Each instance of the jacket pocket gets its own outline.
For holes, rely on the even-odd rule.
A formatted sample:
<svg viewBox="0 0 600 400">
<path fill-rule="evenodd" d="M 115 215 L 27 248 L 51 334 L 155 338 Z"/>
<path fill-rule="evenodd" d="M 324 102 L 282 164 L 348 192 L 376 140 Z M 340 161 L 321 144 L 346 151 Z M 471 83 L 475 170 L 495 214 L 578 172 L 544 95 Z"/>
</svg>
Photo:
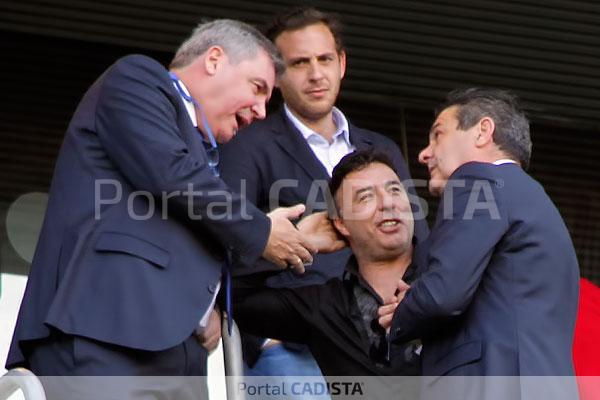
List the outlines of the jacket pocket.
<svg viewBox="0 0 600 400">
<path fill-rule="evenodd" d="M 161 268 L 165 268 L 169 265 L 170 257 L 169 252 L 154 244 L 142 239 L 127 234 L 115 232 L 102 232 L 97 239 L 94 249 L 98 252 L 110 252 L 123 253 L 138 257 L 147 261 Z"/>
<path fill-rule="evenodd" d="M 482 356 L 482 344 L 480 340 L 465 342 L 456 347 L 455 347 L 446 354 L 438 359 L 431 371 L 431 376 L 442 376 L 447 374 L 457 368 L 480 360 Z"/>
</svg>

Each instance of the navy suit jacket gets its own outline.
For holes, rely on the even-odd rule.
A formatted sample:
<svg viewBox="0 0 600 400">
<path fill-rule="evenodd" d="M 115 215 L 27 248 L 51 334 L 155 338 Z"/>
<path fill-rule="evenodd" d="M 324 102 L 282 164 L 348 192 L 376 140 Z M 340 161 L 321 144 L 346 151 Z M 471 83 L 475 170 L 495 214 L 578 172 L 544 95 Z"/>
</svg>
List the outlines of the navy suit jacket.
<svg viewBox="0 0 600 400">
<path fill-rule="evenodd" d="M 413 282 L 411 288 L 396 310 L 390 330 L 395 340 L 404 341 L 417 337 L 424 337 L 422 357 L 423 375 L 540 376 L 573 374 L 571 351 L 577 308 L 579 271 L 574 248 L 567 229 L 558 211 L 541 186 L 515 164 L 498 165 L 472 162 L 462 166 L 452 175 L 443 195 L 436 222 L 429 238 L 428 266 L 419 279 Z"/>
<path fill-rule="evenodd" d="M 269 218 L 250 205 L 243 205 L 239 195 L 231 195 L 225 183 L 212 175 L 199 131 L 192 124 L 188 113 L 165 68 L 150 58 L 137 55 L 123 58 L 110 67 L 91 87 L 81 101 L 70 123 L 56 163 L 50 191 L 49 202 L 6 366 L 26 365 L 26 346 L 28 341 L 48 337 L 51 326 L 67 333 L 136 349 L 163 350 L 179 344 L 191 335 L 211 302 L 221 275 L 223 248 L 228 247 L 242 264 L 253 265 L 263 252 L 270 228 Z M 229 197 L 227 215 L 223 215 L 225 198 Z"/>
<path fill-rule="evenodd" d="M 279 206 L 290 206 L 300 203 L 307 204 L 307 213 L 326 209 L 327 200 L 324 195 L 328 192 L 327 186 L 330 178 L 325 168 L 317 158 L 302 135 L 287 117 L 283 108 L 264 120 L 253 123 L 221 149 L 222 178 L 235 190 L 239 190 L 251 202 L 264 211 L 268 211 Z M 305 274 L 299 276 L 287 270 L 267 278 L 266 283 L 273 287 L 293 287 L 324 283 L 331 278 L 342 276 L 350 253 L 349 248 L 332 254 L 316 254 L 312 266 L 307 267 Z M 395 143 L 387 137 L 349 124 L 350 142 L 359 150 L 374 149 L 388 154 L 394 164 L 399 176 L 403 181 L 411 179 L 406 163 Z M 420 218 L 415 223 L 415 236 L 420 240 L 424 240 L 428 234 L 428 228 L 425 218 Z M 414 210 L 420 211 L 420 205 L 413 186 L 407 183 L 411 202 Z M 266 262 L 262 262 L 253 269 L 247 269 L 242 273 L 273 270 L 273 266 Z"/>
</svg>

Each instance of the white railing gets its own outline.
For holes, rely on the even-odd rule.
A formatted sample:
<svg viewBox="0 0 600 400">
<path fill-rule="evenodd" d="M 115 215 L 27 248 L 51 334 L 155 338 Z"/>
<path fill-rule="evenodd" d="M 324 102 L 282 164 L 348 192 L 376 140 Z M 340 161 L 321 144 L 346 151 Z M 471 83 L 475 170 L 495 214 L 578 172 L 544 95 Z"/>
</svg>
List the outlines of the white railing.
<svg viewBox="0 0 600 400">
<path fill-rule="evenodd" d="M 22 392 L 25 400 L 46 400 L 44 389 L 39 379 L 29 370 L 22 368 L 18 368 L 7 371 L 7 373 L 0 378 L 0 400 L 6 400 L 14 394 L 19 388 Z"/>
<path fill-rule="evenodd" d="M 227 320 L 226 313 L 222 312 L 222 336 L 224 363 L 226 386 L 227 400 L 244 400 L 243 392 L 238 390 L 238 385 L 244 377 L 242 351 L 241 336 L 238 328 L 233 320 L 232 333 L 230 337 L 227 327 Z"/>
</svg>

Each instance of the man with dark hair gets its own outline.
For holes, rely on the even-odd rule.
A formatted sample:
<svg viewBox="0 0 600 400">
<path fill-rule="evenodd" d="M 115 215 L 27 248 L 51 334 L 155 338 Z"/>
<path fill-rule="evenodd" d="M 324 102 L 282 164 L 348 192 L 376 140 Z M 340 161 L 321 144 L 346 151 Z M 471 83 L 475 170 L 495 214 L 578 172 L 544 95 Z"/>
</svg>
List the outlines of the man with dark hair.
<svg viewBox="0 0 600 400">
<path fill-rule="evenodd" d="M 388 328 L 394 307 L 391 335 L 392 340 L 403 342 L 418 337 L 423 338 L 423 375 L 463 375 L 540 376 L 573 374 L 571 351 L 577 307 L 579 269 L 574 249 L 567 229 L 558 211 L 541 186 L 522 169 L 530 159 L 531 147 L 528 121 L 513 95 L 501 90 L 473 88 L 452 92 L 437 113 L 429 134 L 429 144 L 419 155 L 420 162 L 428 167 L 431 176 L 430 191 L 442 195 L 436 223 L 430 236 L 427 262 L 420 279 L 414 281 L 401 302 L 380 308 L 381 322 Z M 523 386 L 512 386 L 513 394 L 527 397 Z"/>
<path fill-rule="evenodd" d="M 281 109 L 260 123 L 253 124 L 226 146 L 221 153 L 222 175 L 232 188 L 239 188 L 253 204 L 266 211 L 278 206 L 306 203 L 308 211 L 326 209 L 326 200 L 324 194 L 332 170 L 343 156 L 355 150 L 375 149 L 388 153 L 402 181 L 411 179 L 406 164 L 396 144 L 384 136 L 357 127 L 348 122 L 342 111 L 334 107 L 346 69 L 346 55 L 341 37 L 341 23 L 336 17 L 311 8 L 300 8 L 278 16 L 266 31 L 279 50 L 287 69 L 276 81 L 285 103 Z M 259 375 L 318 375 L 319 371 L 307 349 L 289 344 L 283 346 L 277 341 L 261 339 L 259 345 L 268 350 L 254 363 L 259 354 L 259 346 L 246 346 L 245 356 L 247 363 L 254 367 L 250 372 Z M 265 283 L 272 287 L 295 287 L 324 282 L 333 277 L 341 277 L 350 253 L 346 250 L 333 254 L 318 254 L 302 278 L 289 271 L 268 275 Z M 415 219 L 415 236 L 421 241 L 429 231 L 423 216 Z M 273 269 L 268 265 L 255 266 L 255 271 Z M 414 189 L 409 186 L 409 197 L 415 196 Z M 417 212 L 418 201 L 411 201 Z"/>
<path fill-rule="evenodd" d="M 385 302 L 395 300 L 395 293 L 414 278 L 416 269 L 413 259 L 416 250 L 413 245 L 413 217 L 407 194 L 390 160 L 385 154 L 363 151 L 346 155 L 334 169 L 330 186 L 337 213 L 332 223 L 347 241 L 354 254 L 347 262 L 343 279 L 332 278 L 323 284 L 293 288 L 240 290 L 235 296 L 236 320 L 243 330 L 260 335 L 307 344 L 325 375 L 332 376 L 399 375 L 419 375 L 418 343 L 394 344 L 396 354 L 402 354 L 402 359 L 391 365 L 385 332 L 377 322 L 377 308 Z"/>
</svg>

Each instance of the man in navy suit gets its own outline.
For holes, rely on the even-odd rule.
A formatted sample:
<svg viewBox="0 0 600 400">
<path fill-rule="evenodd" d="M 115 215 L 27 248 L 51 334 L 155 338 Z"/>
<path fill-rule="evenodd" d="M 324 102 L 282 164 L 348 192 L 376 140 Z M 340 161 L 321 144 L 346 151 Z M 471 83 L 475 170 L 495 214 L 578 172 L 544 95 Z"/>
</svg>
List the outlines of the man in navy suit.
<svg viewBox="0 0 600 400">
<path fill-rule="evenodd" d="M 415 236 L 421 240 L 427 235 L 428 229 L 411 183 L 409 171 L 397 145 L 391 140 L 381 135 L 352 125 L 338 108 L 334 107 L 346 69 L 346 55 L 342 41 L 340 21 L 333 16 L 311 8 L 299 8 L 276 17 L 265 33 L 279 49 L 286 65 L 286 71 L 278 78 L 277 83 L 285 103 L 281 109 L 263 121 L 253 124 L 222 149 L 222 177 L 235 189 L 246 195 L 247 199 L 261 209 L 267 211 L 279 206 L 288 206 L 305 202 L 309 211 L 326 209 L 328 183 L 332 170 L 342 157 L 355 150 L 376 149 L 385 152 L 391 158 L 400 177 L 408 188 L 415 215 Z M 318 375 L 319 369 L 307 349 L 290 345 L 283 347 L 277 340 L 261 343 L 264 351 L 253 371 L 256 375 Z M 287 271 L 267 277 L 266 284 L 272 287 L 294 287 L 324 283 L 332 277 L 342 277 L 350 252 L 347 248 L 342 252 L 316 255 L 313 263 L 302 277 Z M 245 351 L 246 360 L 253 365 L 258 352 Z M 269 269 L 269 265 L 256 266 L 255 271 Z"/>
<path fill-rule="evenodd" d="M 429 237 L 428 264 L 421 277 L 412 284 L 395 310 L 390 331 L 392 340 L 403 342 L 418 337 L 423 337 L 422 365 L 423 375 L 482 376 L 552 376 L 573 374 L 571 351 L 577 307 L 579 270 L 574 248 L 567 229 L 558 211 L 541 186 L 524 171 L 528 166 L 531 153 L 529 123 L 514 97 L 505 91 L 473 88 L 450 93 L 445 103 L 439 108 L 429 134 L 429 145 L 419 154 L 419 161 L 428 167 L 430 175 L 429 190 L 442 196 L 436 222 Z M 391 304 L 380 309 L 383 325 L 389 326 L 390 312 L 397 304 Z M 452 385 L 455 394 L 468 395 L 471 385 Z M 526 395 L 522 385 L 513 394 Z"/>
<path fill-rule="evenodd" d="M 283 68 L 276 48 L 254 28 L 233 20 L 219 20 L 199 25 L 190 38 L 181 45 L 168 70 L 148 57 L 137 55 L 118 60 L 91 87 L 81 101 L 69 125 L 57 162 L 52 182 L 49 203 L 7 362 L 7 368 L 24 365 L 40 375 L 206 375 L 206 350 L 215 344 L 220 330 L 215 301 L 227 252 L 237 264 L 252 265 L 262 256 L 280 267 L 292 266 L 300 270 L 310 261 L 313 248 L 287 219 L 298 217 L 304 207 L 277 210 L 268 216 L 241 200 L 218 176 L 217 142 L 223 143 L 231 139 L 239 128 L 265 116 L 265 103 L 270 97 L 276 76 Z"/>
</svg>

